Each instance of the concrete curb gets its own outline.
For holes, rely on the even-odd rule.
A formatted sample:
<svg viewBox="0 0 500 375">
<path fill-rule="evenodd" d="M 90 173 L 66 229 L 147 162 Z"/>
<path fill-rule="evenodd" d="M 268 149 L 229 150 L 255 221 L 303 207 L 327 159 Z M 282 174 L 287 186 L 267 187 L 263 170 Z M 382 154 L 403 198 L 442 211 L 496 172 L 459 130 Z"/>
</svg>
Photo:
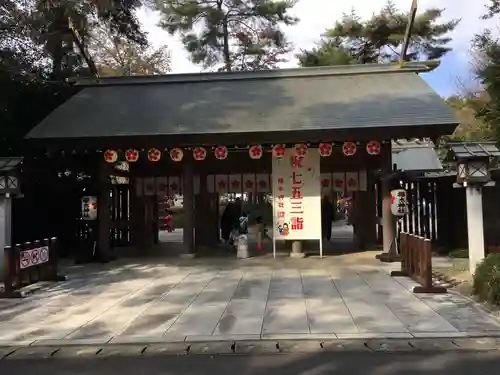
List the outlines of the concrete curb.
<svg viewBox="0 0 500 375">
<path fill-rule="evenodd" d="M 296 354 L 317 354 L 323 352 L 392 352 L 405 353 L 413 352 L 476 351 L 496 351 L 500 349 L 500 338 L 487 337 L 477 338 L 385 339 L 317 340 L 275 340 L 241 341 L 172 342 L 160 342 L 128 344 L 80 345 L 40 345 L 10 346 L 0 347 L 0 360 L 33 359 L 80 359 L 119 357 L 142 357 L 192 355 L 257 355 Z"/>
</svg>

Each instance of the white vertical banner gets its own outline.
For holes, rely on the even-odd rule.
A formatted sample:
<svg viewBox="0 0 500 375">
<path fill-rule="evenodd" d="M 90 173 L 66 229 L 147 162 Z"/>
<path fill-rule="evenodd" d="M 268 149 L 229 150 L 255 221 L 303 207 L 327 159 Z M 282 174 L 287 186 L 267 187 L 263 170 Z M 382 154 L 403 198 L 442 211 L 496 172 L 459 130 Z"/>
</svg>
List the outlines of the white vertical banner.
<svg viewBox="0 0 500 375">
<path fill-rule="evenodd" d="M 215 178 L 215 190 L 216 192 L 221 194 L 229 192 L 228 185 L 228 179 L 229 181 L 228 175 L 216 175 Z"/>
<path fill-rule="evenodd" d="M 232 174 L 230 175 L 229 176 L 229 191 L 232 193 L 242 193 L 242 175 L 240 174 Z"/>
<path fill-rule="evenodd" d="M 177 194 L 181 194 L 182 189 L 181 180 L 179 176 L 169 176 L 168 179 L 169 191 L 169 195 L 174 196 Z"/>
<path fill-rule="evenodd" d="M 362 170 L 360 171 L 359 172 L 359 179 L 358 183 L 359 187 L 359 191 L 367 191 L 368 189 L 367 176 L 367 172 L 366 170 Z"/>
<path fill-rule="evenodd" d="M 199 195 L 200 193 L 200 175 L 194 175 L 193 182 L 193 190 L 195 195 Z"/>
<path fill-rule="evenodd" d="M 255 193 L 256 191 L 256 178 L 254 174 L 244 174 L 242 184 L 243 182 L 243 188 L 244 192 L 251 193 Z"/>
<path fill-rule="evenodd" d="M 143 178 L 135 178 L 134 182 L 136 194 L 137 197 L 142 197 L 144 188 L 143 190 L 144 183 Z"/>
<path fill-rule="evenodd" d="M 156 193 L 158 197 L 164 197 L 168 195 L 168 179 L 166 176 L 162 176 L 160 177 L 156 177 Z"/>
<path fill-rule="evenodd" d="M 339 173 L 333 173 L 332 183 L 334 191 L 339 192 L 345 192 L 345 173 L 341 172 L 337 172 Z"/>
<path fill-rule="evenodd" d="M 347 172 L 346 175 L 346 190 L 349 192 L 353 192 L 358 191 L 358 182 L 359 178 L 357 170 L 356 172 Z"/>
<path fill-rule="evenodd" d="M 328 195 L 331 193 L 332 189 L 332 177 L 331 173 L 322 173 L 320 176 L 322 194 Z"/>
<path fill-rule="evenodd" d="M 210 193 L 215 193 L 215 176 L 213 175 L 207 175 L 207 191 Z"/>
<path fill-rule="evenodd" d="M 273 157 L 272 168 L 273 214 L 273 241 L 278 240 L 320 240 L 320 255 L 322 255 L 321 206 L 320 156 L 318 150 L 310 149 L 305 157 L 296 157 L 294 149 L 286 149 L 285 156 L 281 159 Z"/>
<path fill-rule="evenodd" d="M 152 196 L 156 194 L 156 189 L 155 178 L 153 177 L 147 177 L 149 178 L 144 178 L 144 196 Z"/>
<path fill-rule="evenodd" d="M 262 193 L 267 193 L 271 192 L 270 181 L 270 175 L 268 174 L 257 174 L 256 177 L 256 186 L 257 192 Z"/>
</svg>

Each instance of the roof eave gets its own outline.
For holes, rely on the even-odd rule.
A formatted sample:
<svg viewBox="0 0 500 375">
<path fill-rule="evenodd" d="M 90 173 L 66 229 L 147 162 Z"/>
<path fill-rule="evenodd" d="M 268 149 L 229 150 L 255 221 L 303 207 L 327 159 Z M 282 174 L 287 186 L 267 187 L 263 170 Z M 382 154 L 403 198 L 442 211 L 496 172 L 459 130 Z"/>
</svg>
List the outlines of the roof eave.
<svg viewBox="0 0 500 375">
<path fill-rule="evenodd" d="M 388 64 L 361 64 L 315 67 L 272 70 L 237 72 L 207 72 L 178 74 L 156 75 L 134 76 L 114 76 L 95 78 L 72 78 L 67 81 L 77 86 L 98 86 L 121 85 L 172 83 L 193 83 L 217 81 L 264 79 L 298 78 L 309 77 L 334 76 L 369 74 L 378 74 L 404 72 L 408 72 L 421 73 L 430 72 L 438 67 L 440 63 L 437 59 L 419 62 L 407 62 L 402 65 L 396 63 Z"/>
</svg>

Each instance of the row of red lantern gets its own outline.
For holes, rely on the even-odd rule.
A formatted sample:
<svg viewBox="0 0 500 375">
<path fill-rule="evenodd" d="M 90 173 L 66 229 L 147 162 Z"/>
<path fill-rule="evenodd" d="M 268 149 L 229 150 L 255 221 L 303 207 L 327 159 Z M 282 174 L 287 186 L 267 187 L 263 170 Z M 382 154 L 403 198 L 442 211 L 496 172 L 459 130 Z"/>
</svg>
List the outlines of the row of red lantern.
<svg viewBox="0 0 500 375">
<path fill-rule="evenodd" d="M 352 156 L 356 154 L 358 148 L 355 142 L 344 142 L 342 146 L 342 151 L 345 156 Z M 248 148 L 249 155 L 251 159 L 260 159 L 263 155 L 264 151 L 262 145 L 253 145 Z M 369 141 L 366 146 L 366 152 L 370 155 L 378 155 L 381 151 L 381 145 L 379 141 Z M 194 160 L 199 161 L 205 160 L 207 156 L 207 150 L 203 147 L 196 147 L 192 149 L 192 153 Z M 333 145 L 330 143 L 320 143 L 318 149 L 320 156 L 327 157 L 331 155 L 333 151 Z M 168 151 L 171 159 L 176 162 L 182 161 L 184 156 L 184 150 L 180 148 L 173 148 Z M 272 147 L 272 153 L 274 157 L 281 158 L 285 156 L 287 146 L 283 144 L 277 144 Z M 293 148 L 296 156 L 305 157 L 309 150 L 308 146 L 302 142 L 293 146 Z M 135 162 L 139 160 L 140 152 L 135 149 L 129 149 L 125 151 L 125 160 L 129 162 Z M 217 146 L 214 150 L 214 156 L 220 160 L 225 160 L 228 156 L 228 150 L 226 146 Z M 162 153 L 159 149 L 153 148 L 147 152 L 148 160 L 154 162 L 161 160 Z M 111 163 L 118 161 L 118 152 L 114 150 L 108 150 L 103 153 L 105 161 Z"/>
</svg>

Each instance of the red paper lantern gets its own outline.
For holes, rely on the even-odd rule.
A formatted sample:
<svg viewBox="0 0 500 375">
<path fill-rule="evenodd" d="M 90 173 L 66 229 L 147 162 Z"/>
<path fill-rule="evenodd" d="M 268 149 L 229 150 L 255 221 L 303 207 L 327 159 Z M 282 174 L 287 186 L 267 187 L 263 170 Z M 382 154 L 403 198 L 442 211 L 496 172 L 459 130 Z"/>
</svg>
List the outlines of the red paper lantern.
<svg viewBox="0 0 500 375">
<path fill-rule="evenodd" d="M 381 146 L 380 142 L 376 141 L 370 141 L 366 146 L 367 153 L 370 155 L 379 155 L 381 151 Z"/>
<path fill-rule="evenodd" d="M 205 160 L 206 156 L 207 153 L 205 148 L 201 147 L 196 147 L 193 151 L 193 157 L 196 161 L 200 161 Z"/>
<path fill-rule="evenodd" d="M 157 162 L 160 160 L 161 156 L 161 151 L 155 148 L 153 148 L 148 151 L 148 159 L 153 162 Z"/>
<path fill-rule="evenodd" d="M 297 144 L 294 146 L 296 155 L 302 157 L 306 156 L 308 151 L 308 148 L 306 144 L 300 143 L 301 144 Z"/>
<path fill-rule="evenodd" d="M 179 148 L 174 148 L 169 151 L 170 157 L 174 162 L 178 162 L 182 161 L 183 157 L 183 150 Z"/>
<path fill-rule="evenodd" d="M 227 147 L 223 146 L 217 146 L 215 149 L 215 157 L 220 160 L 224 160 L 227 159 L 228 154 L 228 150 Z"/>
<path fill-rule="evenodd" d="M 280 158 L 284 157 L 285 153 L 285 145 L 281 144 L 277 144 L 279 145 L 275 145 L 272 150 L 273 156 Z"/>
<path fill-rule="evenodd" d="M 134 149 L 127 149 L 125 153 L 125 157 L 128 162 L 137 162 L 139 158 L 139 151 Z"/>
<path fill-rule="evenodd" d="M 344 142 L 343 147 L 343 154 L 346 156 L 352 156 L 356 153 L 357 149 L 357 147 L 355 143 L 353 142 Z"/>
<path fill-rule="evenodd" d="M 321 143 L 320 142 L 318 151 L 319 149 L 320 156 L 325 157 L 327 157 L 331 155 L 333 150 L 333 147 L 331 143 Z"/>
<path fill-rule="evenodd" d="M 259 145 L 254 145 L 250 147 L 249 152 L 250 158 L 255 160 L 261 158 L 263 154 L 263 150 L 261 146 Z"/>
<path fill-rule="evenodd" d="M 118 154 L 116 151 L 112 150 L 106 150 L 104 153 L 104 160 L 109 163 L 114 163 L 116 162 L 118 158 Z"/>
</svg>

